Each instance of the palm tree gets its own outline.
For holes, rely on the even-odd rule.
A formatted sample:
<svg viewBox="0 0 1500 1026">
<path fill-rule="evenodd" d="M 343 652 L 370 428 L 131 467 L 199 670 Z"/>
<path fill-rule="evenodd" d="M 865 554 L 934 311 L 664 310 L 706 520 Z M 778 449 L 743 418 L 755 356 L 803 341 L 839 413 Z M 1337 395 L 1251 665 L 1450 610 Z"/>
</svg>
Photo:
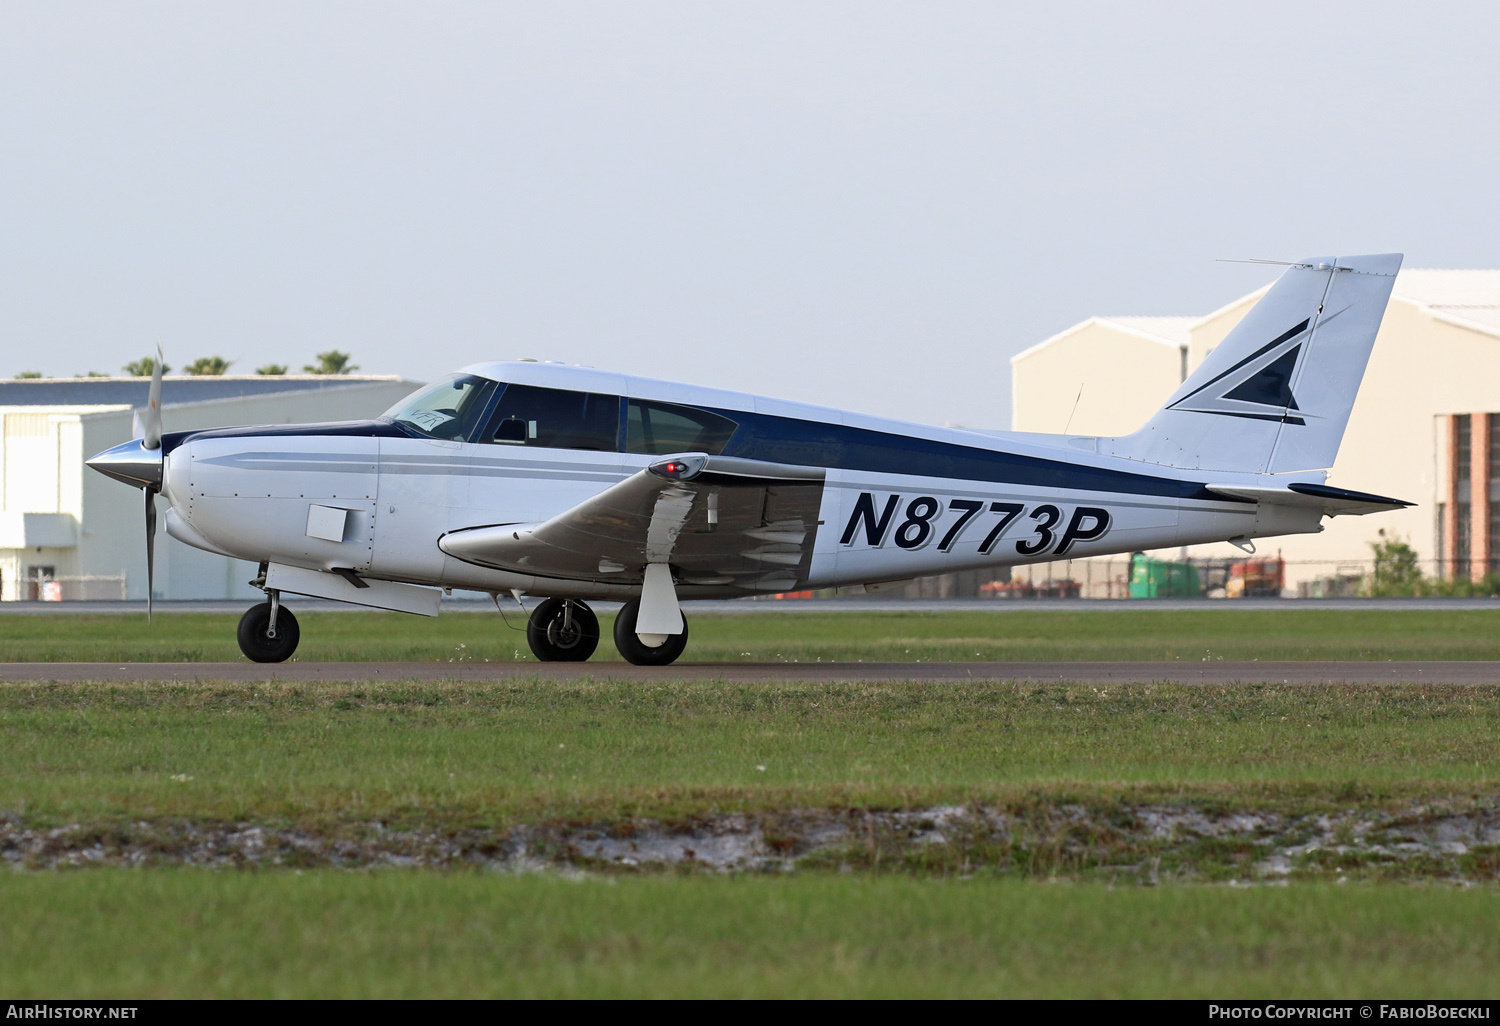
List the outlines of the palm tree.
<svg viewBox="0 0 1500 1026">
<path fill-rule="evenodd" d="M 317 354 L 318 363 L 314 365 L 305 365 L 303 369 L 304 373 L 326 375 L 338 375 L 347 374 L 360 368 L 356 365 L 349 364 L 352 355 L 336 350 L 332 350 Z"/>
<path fill-rule="evenodd" d="M 287 375 L 289 368 L 287 365 L 276 364 L 272 363 L 263 366 L 257 369 L 255 374 L 265 376 L 276 376 Z"/>
<path fill-rule="evenodd" d="M 136 377 L 150 377 L 154 373 L 156 360 L 152 357 L 147 356 L 138 360 L 130 362 L 122 368 L 128 375 Z M 163 363 L 162 368 L 163 376 L 171 371 L 170 365 Z"/>
<path fill-rule="evenodd" d="M 220 376 L 225 374 L 233 362 L 226 360 L 220 356 L 211 356 L 196 359 L 186 367 L 186 372 L 191 375 L 198 376 Z"/>
</svg>

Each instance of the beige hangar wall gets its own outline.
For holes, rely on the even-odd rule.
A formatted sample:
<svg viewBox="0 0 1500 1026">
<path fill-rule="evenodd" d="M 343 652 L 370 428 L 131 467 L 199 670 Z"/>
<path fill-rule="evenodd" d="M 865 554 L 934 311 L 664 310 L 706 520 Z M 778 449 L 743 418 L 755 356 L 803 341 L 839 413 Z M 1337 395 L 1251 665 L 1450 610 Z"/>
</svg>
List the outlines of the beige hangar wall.
<svg viewBox="0 0 1500 1026">
<path fill-rule="evenodd" d="M 1436 559 L 1437 415 L 1500 410 L 1500 337 L 1447 320 L 1443 312 L 1401 295 L 1402 282 L 1398 279 L 1329 481 L 1336 486 L 1389 495 L 1418 503 L 1410 509 L 1364 517 L 1332 517 L 1321 534 L 1267 539 L 1260 543 L 1261 554 L 1281 553 L 1287 560 L 1324 564 L 1288 568 L 1288 583 L 1332 573 L 1332 563 L 1368 561 L 1379 530 L 1408 539 L 1424 560 Z M 1013 361 L 1016 431 L 1061 432 L 1061 422 L 1053 407 L 1065 395 L 1069 405 L 1083 384 L 1072 433 L 1118 434 L 1139 425 L 1177 388 L 1178 376 L 1146 342 L 1102 327 L 1109 319 L 1099 317 L 1046 341 Z M 1214 311 L 1190 327 L 1189 365 L 1194 370 L 1267 290 L 1262 289 Z M 1417 272 L 1412 288 L 1432 291 L 1431 278 L 1462 285 L 1468 272 Z M 1128 403 L 1120 390 L 1089 387 L 1102 374 L 1132 381 Z M 1239 549 L 1225 544 L 1193 548 L 1192 556 L 1244 557 Z M 1466 297 L 1457 294 L 1441 301 L 1463 305 Z M 1023 402 L 1026 396 L 1042 397 L 1042 402 Z M 1482 294 L 1470 302 L 1489 303 Z M 1121 366 L 1139 360 L 1138 368 Z"/>
<path fill-rule="evenodd" d="M 1168 383 L 1167 393 L 1177 386 L 1181 373 L 1181 349 L 1177 345 L 1119 329 L 1103 319 L 1095 319 L 1018 355 L 1012 362 L 1013 386 L 1013 418 L 1014 430 L 1108 436 L 1128 434 L 1140 428 L 1161 403 L 1163 382 Z"/>
</svg>

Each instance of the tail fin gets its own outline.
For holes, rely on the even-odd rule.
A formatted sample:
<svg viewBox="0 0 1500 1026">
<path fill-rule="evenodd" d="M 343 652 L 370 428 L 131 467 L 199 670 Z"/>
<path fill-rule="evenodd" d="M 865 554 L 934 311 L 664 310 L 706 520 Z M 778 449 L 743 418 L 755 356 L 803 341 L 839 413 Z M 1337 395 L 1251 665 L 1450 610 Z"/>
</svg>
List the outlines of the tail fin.
<svg viewBox="0 0 1500 1026">
<path fill-rule="evenodd" d="M 1250 473 L 1285 473 L 1329 468 L 1334 461 L 1402 259 L 1401 253 L 1337 258 L 1316 258 L 1291 266 L 1142 429 L 1129 436 L 1099 440 L 1099 452 L 1178 468 Z"/>
</svg>

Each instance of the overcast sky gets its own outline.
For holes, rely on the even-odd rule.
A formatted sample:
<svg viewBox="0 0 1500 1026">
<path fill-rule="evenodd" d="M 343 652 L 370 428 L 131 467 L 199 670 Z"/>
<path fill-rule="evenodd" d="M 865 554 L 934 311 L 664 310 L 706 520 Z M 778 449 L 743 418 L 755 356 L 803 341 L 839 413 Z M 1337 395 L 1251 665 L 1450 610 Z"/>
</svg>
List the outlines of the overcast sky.
<svg viewBox="0 0 1500 1026">
<path fill-rule="evenodd" d="M 301 365 L 326 348 L 349 350 L 364 370 L 427 379 L 472 361 L 532 356 L 753 391 L 933 422 L 1005 428 L 1010 419 L 1009 355 L 1093 314 L 1201 314 L 1270 280 L 1266 269 L 1215 260 L 1403 250 L 1409 267 L 1496 267 L 1500 6 L 1491 4 L 1271 3 L 643 2 L 74 3 L 5 1 L 0 22 L 0 373 L 112 371 L 161 343 L 173 365 L 220 353 L 244 373 L 267 361 Z"/>
</svg>

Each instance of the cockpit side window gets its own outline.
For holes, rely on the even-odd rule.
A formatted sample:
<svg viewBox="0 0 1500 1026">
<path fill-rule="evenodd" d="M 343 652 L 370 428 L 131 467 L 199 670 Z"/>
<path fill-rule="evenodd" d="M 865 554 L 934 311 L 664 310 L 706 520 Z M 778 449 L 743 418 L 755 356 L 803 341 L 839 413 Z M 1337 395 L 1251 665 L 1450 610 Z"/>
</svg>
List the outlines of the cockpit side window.
<svg viewBox="0 0 1500 1026">
<path fill-rule="evenodd" d="M 505 386 L 482 441 L 513 445 L 613 452 L 618 450 L 619 412 L 619 396 L 512 384 Z"/>
<path fill-rule="evenodd" d="M 459 375 L 441 380 L 411 395 L 390 409 L 385 415 L 409 431 L 420 436 L 444 440 L 465 441 L 472 437 L 480 422 L 498 383 L 492 380 L 471 375 Z"/>
<path fill-rule="evenodd" d="M 711 455 L 720 454 L 738 425 L 728 418 L 690 407 L 632 399 L 629 403 L 626 437 L 626 452 L 649 454 L 667 454 L 687 452 L 701 452 Z"/>
</svg>

